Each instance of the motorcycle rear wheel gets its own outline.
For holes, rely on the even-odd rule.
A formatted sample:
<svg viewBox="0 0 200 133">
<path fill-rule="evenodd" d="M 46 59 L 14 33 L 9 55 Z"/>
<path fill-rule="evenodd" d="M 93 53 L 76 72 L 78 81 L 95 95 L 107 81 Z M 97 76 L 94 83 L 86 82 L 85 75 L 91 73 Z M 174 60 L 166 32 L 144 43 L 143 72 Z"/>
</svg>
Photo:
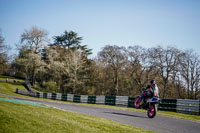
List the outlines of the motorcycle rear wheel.
<svg viewBox="0 0 200 133">
<path fill-rule="evenodd" d="M 139 96 L 135 98 L 134 102 L 134 106 L 137 110 L 140 106 L 140 97 Z"/>
</svg>

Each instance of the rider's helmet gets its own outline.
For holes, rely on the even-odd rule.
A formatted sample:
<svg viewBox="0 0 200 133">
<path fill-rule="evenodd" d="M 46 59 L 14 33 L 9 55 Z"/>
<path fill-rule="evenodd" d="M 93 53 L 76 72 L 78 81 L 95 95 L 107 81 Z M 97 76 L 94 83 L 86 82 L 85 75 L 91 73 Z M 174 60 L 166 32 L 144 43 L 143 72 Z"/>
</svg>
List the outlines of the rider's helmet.
<svg viewBox="0 0 200 133">
<path fill-rule="evenodd" d="M 152 80 L 151 79 L 150 84 L 155 84 L 155 80 Z"/>
</svg>

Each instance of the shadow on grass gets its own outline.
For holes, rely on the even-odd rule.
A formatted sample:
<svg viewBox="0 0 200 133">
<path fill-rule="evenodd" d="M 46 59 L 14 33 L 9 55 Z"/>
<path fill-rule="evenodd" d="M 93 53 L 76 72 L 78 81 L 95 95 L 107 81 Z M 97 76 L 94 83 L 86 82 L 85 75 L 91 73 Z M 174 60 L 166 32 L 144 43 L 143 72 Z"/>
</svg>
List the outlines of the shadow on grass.
<svg viewBox="0 0 200 133">
<path fill-rule="evenodd" d="M 144 118 L 148 118 L 146 117 L 140 116 L 131 114 L 127 114 L 115 112 L 103 112 L 105 113 L 117 115 L 128 116 L 133 117 Z"/>
</svg>

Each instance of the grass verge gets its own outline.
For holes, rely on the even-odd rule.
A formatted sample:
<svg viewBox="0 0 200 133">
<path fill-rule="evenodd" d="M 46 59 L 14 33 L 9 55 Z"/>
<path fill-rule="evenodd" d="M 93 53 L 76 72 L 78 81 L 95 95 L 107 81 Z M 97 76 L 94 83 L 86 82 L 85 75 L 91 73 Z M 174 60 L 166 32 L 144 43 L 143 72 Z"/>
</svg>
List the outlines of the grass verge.
<svg viewBox="0 0 200 133">
<path fill-rule="evenodd" d="M 13 83 L 9 82 L 0 82 L 0 93 L 11 95 L 18 96 L 18 94 L 14 93 L 16 87 L 17 88 L 22 89 L 22 90 L 26 90 L 26 88 L 22 85 L 20 84 L 22 83 L 16 83 L 18 82 Z"/>
<path fill-rule="evenodd" d="M 46 108 L 28 105 L 23 104 L 0 101 L 1 106 L 0 107 L 0 130 L 1 132 L 12 133 L 28 133 L 26 132 L 33 133 L 41 133 L 39 132 L 48 133 L 53 133 L 51 132 L 62 133 L 64 132 L 69 133 L 80 133 L 78 132 L 85 133 L 105 133 L 127 132 L 138 133 L 142 132 L 146 133 L 150 133 L 152 131 L 145 130 L 127 125 L 108 120 L 101 118 L 75 113 L 60 110 L 52 108 Z"/>
</svg>

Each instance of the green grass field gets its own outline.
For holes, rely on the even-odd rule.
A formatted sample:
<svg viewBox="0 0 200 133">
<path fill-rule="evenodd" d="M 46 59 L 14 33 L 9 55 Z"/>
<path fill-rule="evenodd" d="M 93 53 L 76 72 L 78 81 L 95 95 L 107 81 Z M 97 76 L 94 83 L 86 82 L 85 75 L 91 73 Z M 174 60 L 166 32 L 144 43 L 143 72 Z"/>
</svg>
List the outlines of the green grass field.
<svg viewBox="0 0 200 133">
<path fill-rule="evenodd" d="M 92 106 L 108 108 L 118 109 L 125 110 L 135 111 L 144 112 L 146 113 L 146 110 L 137 109 L 131 108 L 121 107 L 105 105 L 90 104 L 78 103 L 74 103 L 63 101 L 51 100 L 49 99 L 37 98 L 26 96 L 14 93 L 14 88 L 25 89 L 24 86 L 21 85 L 17 83 L 10 83 L 4 82 L 0 82 L 0 93 L 6 94 L 14 96 L 23 97 L 34 99 L 39 99 L 48 101 L 59 102 L 70 104 L 74 104 L 88 106 Z M 196 115 L 192 115 L 179 113 L 173 112 L 162 111 L 158 111 L 158 115 L 166 116 L 175 118 L 184 119 L 200 122 L 200 116 Z"/>
<path fill-rule="evenodd" d="M 144 133 L 149 133 L 152 131 L 149 131 L 138 128 L 123 124 L 108 120 L 101 118 L 75 113 L 70 112 L 52 108 L 46 108 L 23 104 L 0 101 L 0 132 L 3 133 L 41 133 L 39 132 L 48 133 L 88 133 L 122 133 L 126 132 L 139 133 L 143 132 Z"/>
</svg>

